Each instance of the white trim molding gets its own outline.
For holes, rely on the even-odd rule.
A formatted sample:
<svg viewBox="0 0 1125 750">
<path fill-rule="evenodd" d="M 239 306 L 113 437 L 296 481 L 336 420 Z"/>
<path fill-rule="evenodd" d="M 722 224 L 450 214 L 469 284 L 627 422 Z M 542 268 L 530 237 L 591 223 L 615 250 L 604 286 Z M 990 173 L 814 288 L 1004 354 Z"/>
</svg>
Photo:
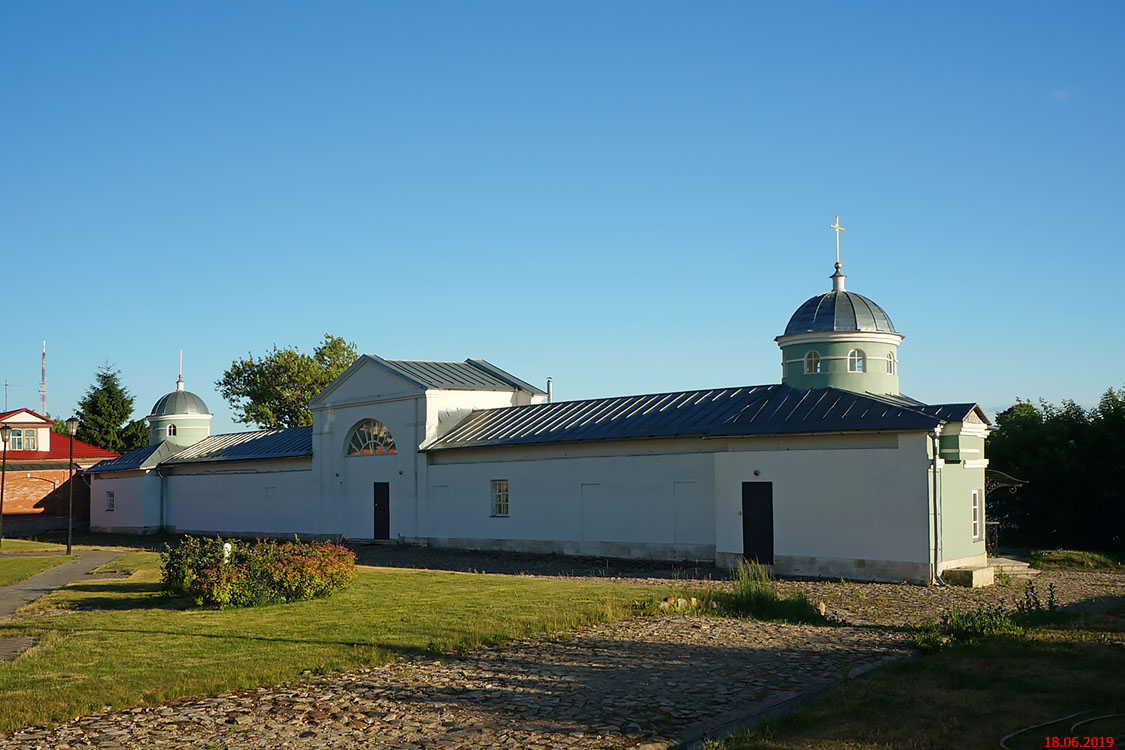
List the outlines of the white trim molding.
<svg viewBox="0 0 1125 750">
<path fill-rule="evenodd" d="M 780 347 L 809 343 L 818 343 L 851 342 L 885 344 L 897 347 L 905 337 L 904 334 L 884 332 L 852 331 L 811 331 L 774 337 Z"/>
<path fill-rule="evenodd" d="M 989 459 L 985 458 L 980 459 L 971 459 L 963 462 L 963 467 L 967 469 L 975 469 L 986 468 L 989 464 Z"/>
</svg>

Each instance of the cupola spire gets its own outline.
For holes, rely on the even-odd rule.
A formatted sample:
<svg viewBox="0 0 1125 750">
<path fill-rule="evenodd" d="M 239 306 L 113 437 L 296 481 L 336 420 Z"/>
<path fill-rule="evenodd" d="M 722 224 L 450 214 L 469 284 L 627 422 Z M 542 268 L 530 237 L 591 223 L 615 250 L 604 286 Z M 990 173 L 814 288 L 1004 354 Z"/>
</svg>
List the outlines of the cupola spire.
<svg viewBox="0 0 1125 750">
<path fill-rule="evenodd" d="M 179 354 L 179 371 L 177 383 L 177 391 L 184 391 L 184 383 L 182 375 L 182 364 L 183 358 L 182 349 L 181 347 Z"/>
<path fill-rule="evenodd" d="M 845 291 L 844 281 L 847 277 L 841 272 L 840 253 L 840 232 L 847 231 L 840 224 L 839 219 L 839 215 L 836 215 L 834 224 L 829 227 L 834 230 L 836 235 L 836 261 L 834 266 L 835 271 L 831 277 L 833 284 L 832 292 L 841 292 Z"/>
</svg>

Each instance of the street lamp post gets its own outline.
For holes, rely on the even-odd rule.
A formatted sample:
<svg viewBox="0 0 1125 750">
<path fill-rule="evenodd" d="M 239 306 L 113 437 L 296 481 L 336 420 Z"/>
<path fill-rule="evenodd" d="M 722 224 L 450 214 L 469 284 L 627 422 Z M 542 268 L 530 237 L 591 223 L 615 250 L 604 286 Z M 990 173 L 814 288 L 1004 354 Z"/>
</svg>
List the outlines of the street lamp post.
<svg viewBox="0 0 1125 750">
<path fill-rule="evenodd" d="M 69 487 L 68 512 L 67 546 L 66 553 L 68 556 L 72 554 L 72 530 L 73 508 L 74 470 L 73 458 L 74 444 L 74 437 L 77 431 L 79 424 L 79 419 L 72 417 L 65 422 L 67 432 L 70 438 L 69 479 L 68 483 Z"/>
<path fill-rule="evenodd" d="M 4 488 L 6 476 L 6 456 L 12 429 L 9 425 L 2 425 L 0 428 L 0 440 L 2 444 L 3 457 L 0 463 L 0 547 L 2 547 L 3 535 L 2 523 L 3 519 L 3 510 Z"/>
</svg>

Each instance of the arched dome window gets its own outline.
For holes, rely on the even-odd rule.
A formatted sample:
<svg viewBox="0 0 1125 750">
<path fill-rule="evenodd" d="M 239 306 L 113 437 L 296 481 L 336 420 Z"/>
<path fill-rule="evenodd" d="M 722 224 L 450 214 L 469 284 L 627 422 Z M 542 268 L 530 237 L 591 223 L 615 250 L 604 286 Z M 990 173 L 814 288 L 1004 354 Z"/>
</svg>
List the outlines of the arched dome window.
<svg viewBox="0 0 1125 750">
<path fill-rule="evenodd" d="M 894 352 L 888 352 L 886 358 L 887 374 L 895 374 L 897 369 L 897 364 Z"/>
<path fill-rule="evenodd" d="M 368 419 L 360 422 L 352 430 L 347 443 L 347 456 L 387 454 L 393 454 L 397 452 L 394 440 L 388 428 L 378 420 Z"/>
<path fill-rule="evenodd" d="M 177 432 L 175 424 L 169 424 L 166 430 L 166 434 L 168 437 L 172 437 L 176 436 Z"/>
<path fill-rule="evenodd" d="M 853 349 L 848 356 L 848 371 L 858 373 L 866 372 L 866 357 L 863 351 L 858 349 Z"/>
<path fill-rule="evenodd" d="M 805 356 L 804 361 L 804 370 L 805 374 L 817 373 L 821 372 L 821 358 L 818 352 L 814 350 L 810 350 Z"/>
</svg>

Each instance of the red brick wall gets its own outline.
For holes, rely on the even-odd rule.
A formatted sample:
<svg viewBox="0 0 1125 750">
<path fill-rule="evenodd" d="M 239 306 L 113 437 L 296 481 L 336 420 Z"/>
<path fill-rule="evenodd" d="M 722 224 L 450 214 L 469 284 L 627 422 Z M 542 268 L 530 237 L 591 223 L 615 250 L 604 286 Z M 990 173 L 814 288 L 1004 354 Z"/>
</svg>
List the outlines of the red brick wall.
<svg viewBox="0 0 1125 750">
<path fill-rule="evenodd" d="M 68 507 L 69 473 L 68 469 L 51 469 L 27 470 L 6 471 L 4 482 L 4 516 L 29 514 L 36 515 L 66 516 Z M 76 474 L 74 478 L 74 518 L 79 519 L 89 519 L 90 491 L 85 479 Z"/>
</svg>

